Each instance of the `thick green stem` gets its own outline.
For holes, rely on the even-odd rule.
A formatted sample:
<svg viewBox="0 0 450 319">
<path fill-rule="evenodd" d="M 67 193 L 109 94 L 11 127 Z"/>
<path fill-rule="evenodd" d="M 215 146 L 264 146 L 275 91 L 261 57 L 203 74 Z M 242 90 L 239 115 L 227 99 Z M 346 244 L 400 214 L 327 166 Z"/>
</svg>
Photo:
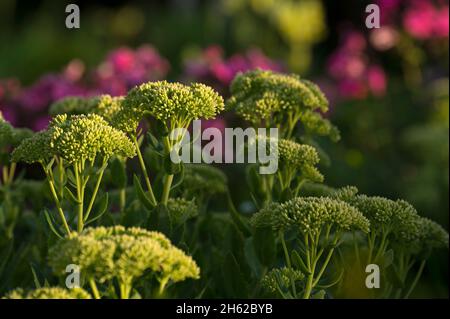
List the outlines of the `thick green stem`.
<svg viewBox="0 0 450 319">
<path fill-rule="evenodd" d="M 119 203 L 120 211 L 123 212 L 125 208 L 126 204 L 126 188 L 121 188 L 119 192 Z"/>
<path fill-rule="evenodd" d="M 89 280 L 89 284 L 90 286 L 95 299 L 101 299 L 97 286 L 94 279 L 92 278 L 90 279 Z"/>
<path fill-rule="evenodd" d="M 171 187 L 173 181 L 174 175 L 172 174 L 168 175 L 166 175 L 164 179 L 163 194 L 162 192 L 161 202 L 162 204 L 167 205 L 168 200 L 169 198 Z"/>
<path fill-rule="evenodd" d="M 148 173 L 146 167 L 142 154 L 140 150 L 139 144 L 136 138 L 134 136 L 133 141 L 135 145 L 138 157 L 139 162 L 144 178 L 150 198 L 150 199 L 155 207 L 157 203 L 154 193 L 153 192 L 153 191 Z"/>
<path fill-rule="evenodd" d="M 84 227 L 84 183 L 83 179 L 84 179 L 81 175 L 80 177 L 81 169 L 81 163 L 75 163 L 74 166 L 75 176 L 77 189 L 78 211 L 78 216 L 77 231 L 78 233 L 82 232 L 82 231 Z"/>
<path fill-rule="evenodd" d="M 131 285 L 130 283 L 122 282 L 119 284 L 120 294 L 120 298 L 123 299 L 129 299 L 129 295 L 131 291 Z"/>
</svg>

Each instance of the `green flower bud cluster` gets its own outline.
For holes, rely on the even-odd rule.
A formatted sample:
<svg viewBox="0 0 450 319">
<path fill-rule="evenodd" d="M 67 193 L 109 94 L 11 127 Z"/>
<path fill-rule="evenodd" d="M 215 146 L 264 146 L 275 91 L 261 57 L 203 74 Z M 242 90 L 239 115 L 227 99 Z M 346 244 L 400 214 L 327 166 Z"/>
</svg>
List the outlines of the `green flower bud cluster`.
<svg viewBox="0 0 450 319">
<path fill-rule="evenodd" d="M 210 165 L 202 164 L 185 164 L 185 174 L 183 182 L 183 186 L 190 192 L 194 194 L 201 193 L 209 195 L 213 195 L 217 194 L 226 193 L 227 189 L 227 177 L 221 170 Z"/>
<path fill-rule="evenodd" d="M 413 206 L 404 200 L 398 200 L 394 201 L 383 197 L 371 197 L 364 195 L 357 195 L 358 189 L 355 187 L 348 186 L 331 192 L 329 196 L 346 202 L 355 207 L 370 221 L 371 227 L 371 231 L 376 233 L 387 232 L 394 247 L 411 253 L 416 254 L 436 248 L 448 247 L 448 233 L 438 224 L 426 218 L 421 217 Z"/>
<path fill-rule="evenodd" d="M 177 225 L 183 224 L 185 221 L 198 215 L 198 208 L 194 201 L 190 201 L 182 198 L 169 198 L 166 206 L 169 217 L 172 222 Z"/>
<path fill-rule="evenodd" d="M 99 98 L 97 97 L 88 98 L 75 96 L 69 96 L 58 100 L 50 105 L 49 112 L 50 115 L 54 116 L 62 114 L 73 115 L 89 114 L 96 108 L 99 102 Z"/>
<path fill-rule="evenodd" d="M 448 250 L 449 244 L 449 235 L 447 231 L 440 225 L 433 221 L 427 218 L 421 217 L 419 223 L 419 227 L 420 231 L 419 242 L 422 243 L 421 251 L 436 249 L 447 248 Z"/>
<path fill-rule="evenodd" d="M 45 287 L 32 290 L 26 291 L 20 288 L 14 290 L 8 293 L 3 299 L 92 299 L 91 295 L 86 291 L 80 288 L 74 288 L 70 290 L 58 287 Z"/>
<path fill-rule="evenodd" d="M 274 293 L 278 291 L 278 286 L 282 289 L 288 288 L 291 283 L 292 279 L 294 282 L 303 280 L 305 277 L 301 271 L 292 268 L 284 267 L 282 268 L 276 268 L 271 270 L 263 277 L 261 281 L 261 285 L 268 291 Z"/>
<path fill-rule="evenodd" d="M 70 163 L 86 159 L 93 161 L 98 154 L 105 158 L 109 158 L 114 155 L 126 157 L 134 157 L 136 152 L 134 145 L 124 133 L 110 126 L 101 116 L 94 114 L 86 115 L 74 115 L 69 117 L 66 115 L 58 115 L 52 121 L 49 128 L 50 138 L 50 146 L 54 149 L 57 154 Z"/>
<path fill-rule="evenodd" d="M 54 116 L 62 114 L 73 115 L 78 115 L 94 113 L 103 117 L 106 121 L 111 122 L 116 113 L 120 110 L 122 102 L 124 98 L 123 96 L 113 97 L 109 95 L 102 95 L 89 98 L 77 97 L 74 96 L 70 97 L 66 97 L 55 102 L 51 105 L 49 111 L 50 115 Z"/>
<path fill-rule="evenodd" d="M 29 164 L 39 162 L 43 162 L 51 158 L 55 155 L 55 151 L 50 147 L 50 135 L 48 131 L 41 131 L 28 138 L 24 139 L 17 148 L 15 148 L 11 155 L 11 160 L 14 162 L 24 162 Z"/>
<path fill-rule="evenodd" d="M 368 233 L 370 224 L 368 219 L 361 214 L 357 209 L 342 201 L 330 198 L 322 197 L 297 197 L 283 203 L 273 203 L 262 209 L 252 217 L 251 222 L 255 227 L 265 227 L 270 226 L 275 229 L 285 229 L 289 227 L 296 227 L 304 234 L 316 235 L 325 226 L 333 226 L 341 230 L 347 231 L 357 229 Z"/>
<path fill-rule="evenodd" d="M 315 166 L 319 163 L 319 157 L 317 152 L 315 148 L 309 145 L 296 143 L 290 140 L 280 139 L 278 142 L 278 149 L 279 159 L 282 165 L 286 165 L 300 171 L 303 178 L 310 180 L 310 181 L 321 182 L 323 181 L 323 176 L 318 170 Z"/>
<path fill-rule="evenodd" d="M 152 271 L 162 280 L 176 282 L 191 278 L 198 279 L 200 271 L 194 260 L 179 249 L 172 245 L 168 239 L 161 233 L 153 232 L 138 228 L 125 228 L 121 226 L 88 228 L 83 232 L 62 240 L 49 250 L 49 263 L 57 275 L 64 275 L 67 264 L 77 264 L 80 268 L 81 274 L 87 278 L 102 282 L 117 278 L 120 282 L 130 284 L 134 278 L 140 277 L 147 271 Z"/>
<path fill-rule="evenodd" d="M 7 147 L 14 147 L 20 144 L 22 140 L 26 139 L 32 135 L 32 131 L 28 129 L 15 128 L 8 122 L 4 119 L 2 114 L 0 111 L 0 150 Z"/>
<path fill-rule="evenodd" d="M 334 140 L 339 140 L 339 131 L 327 120 L 322 117 L 317 111 L 326 112 L 328 109 L 328 101 L 318 86 L 307 80 L 301 79 L 298 75 L 292 74 L 288 75 L 275 73 L 271 71 L 253 70 L 236 76 L 231 85 L 231 97 L 227 102 L 227 108 L 234 109 L 237 114 L 254 125 L 276 126 L 280 128 L 287 126 L 292 129 L 299 120 L 303 125 L 305 130 L 309 133 L 329 136 Z"/>
<path fill-rule="evenodd" d="M 170 83 L 166 81 L 161 81 L 157 82 L 148 82 L 134 88 L 128 93 L 123 102 L 122 107 L 113 121 L 115 126 L 127 132 L 134 132 L 143 117 L 149 115 L 165 123 L 170 120 L 174 126 L 170 128 L 187 127 L 192 120 L 201 118 L 206 119 L 214 118 L 218 113 L 224 109 L 224 102 L 222 97 L 210 87 L 202 84 L 196 83 L 188 86 L 180 83 Z"/>
<path fill-rule="evenodd" d="M 50 124 L 48 130 L 37 133 L 31 137 L 24 140 L 12 153 L 12 161 L 17 162 L 22 161 L 27 163 L 42 162 L 56 155 L 60 156 L 67 161 L 71 163 L 81 160 L 94 160 L 98 154 L 105 158 L 109 158 L 114 155 L 129 157 L 133 157 L 136 151 L 134 145 L 124 133 L 112 127 L 100 116 L 95 114 L 83 115 L 76 115 L 68 116 L 64 114 L 55 117 Z"/>
<path fill-rule="evenodd" d="M 298 75 L 293 74 L 289 75 L 275 73 L 271 71 L 266 71 L 258 69 L 239 74 L 236 76 L 231 85 L 231 92 L 232 96 L 227 103 L 227 108 L 233 108 L 241 116 L 252 123 L 257 124 L 264 120 L 270 119 L 275 114 L 279 112 L 287 112 L 302 107 L 313 110 L 318 109 L 324 112 L 328 111 L 328 102 L 323 94 L 317 86 L 309 81 L 301 79 Z"/>
</svg>

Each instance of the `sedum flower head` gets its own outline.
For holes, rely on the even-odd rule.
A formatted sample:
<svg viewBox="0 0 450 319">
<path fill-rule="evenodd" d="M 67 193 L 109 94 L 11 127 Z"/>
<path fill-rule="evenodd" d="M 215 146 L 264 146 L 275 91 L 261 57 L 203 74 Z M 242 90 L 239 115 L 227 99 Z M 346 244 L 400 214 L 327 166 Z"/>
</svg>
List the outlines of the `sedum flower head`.
<svg viewBox="0 0 450 319">
<path fill-rule="evenodd" d="M 427 250 L 447 248 L 448 250 L 449 244 L 449 235 L 447 231 L 440 225 L 433 221 L 427 218 L 421 217 L 418 223 L 419 225 L 420 236 L 419 237 L 422 244 L 422 250 Z"/>
<path fill-rule="evenodd" d="M 8 145 L 9 145 L 10 142 L 12 138 L 13 130 L 12 126 L 5 120 L 0 111 L 0 148 L 2 148 Z"/>
<path fill-rule="evenodd" d="M 201 193 L 209 195 L 219 194 L 227 192 L 227 177 L 221 170 L 210 165 L 202 164 L 185 164 L 185 174 L 183 182 L 183 186 L 190 192 L 194 194 Z"/>
<path fill-rule="evenodd" d="M 18 162 L 33 163 L 46 161 L 46 160 L 51 158 L 55 154 L 53 149 L 50 146 L 50 135 L 48 131 L 42 131 L 37 133 L 36 133 L 30 137 L 25 139 L 20 143 L 18 147 L 13 150 L 11 157 L 13 162 Z"/>
<path fill-rule="evenodd" d="M 116 155 L 127 157 L 133 157 L 135 154 L 135 148 L 133 144 L 124 133 L 110 126 L 101 116 L 94 114 L 87 115 L 74 115 L 70 116 L 64 115 L 58 115 L 52 121 L 49 128 L 50 138 L 50 145 L 55 151 L 55 153 L 71 163 L 84 159 L 94 160 L 98 154 L 106 158 Z"/>
<path fill-rule="evenodd" d="M 88 278 L 94 278 L 100 282 L 104 282 L 116 278 L 122 282 L 130 283 L 133 279 L 143 275 L 147 271 L 152 271 L 161 279 L 171 280 L 175 282 L 190 278 L 199 278 L 200 270 L 193 259 L 177 248 L 161 233 L 153 232 L 138 228 L 125 228 L 121 226 L 109 227 L 88 228 L 83 233 L 61 240 L 50 250 L 49 257 L 50 265 L 58 275 L 64 275 L 66 264 L 76 264 L 80 266 L 81 273 Z"/>
<path fill-rule="evenodd" d="M 270 226 L 276 229 L 285 229 L 289 227 L 296 227 L 303 233 L 312 235 L 316 234 L 326 225 L 334 226 L 339 229 L 344 230 L 349 230 L 358 229 L 368 233 L 369 229 L 369 221 L 357 209 L 342 201 L 325 197 L 297 197 L 283 203 L 273 203 L 264 208 L 253 216 L 251 222 L 256 227 L 265 227 Z"/>
<path fill-rule="evenodd" d="M 74 288 L 70 290 L 58 287 L 45 287 L 26 291 L 20 288 L 14 290 L 8 293 L 3 299 L 92 299 L 91 295 L 88 292 L 81 288 Z"/>
<path fill-rule="evenodd" d="M 349 201 L 350 204 L 355 207 L 363 213 L 370 221 L 373 228 L 371 229 L 382 231 L 382 227 L 392 224 L 393 219 L 395 214 L 398 210 L 398 207 L 395 201 L 390 200 L 386 198 L 376 196 L 372 197 L 364 195 L 358 195 Z"/>
<path fill-rule="evenodd" d="M 303 123 L 305 130 L 314 133 L 321 135 L 328 135 L 335 139 L 339 139 L 339 134 L 336 128 L 327 120 L 322 117 L 317 111 L 327 112 L 328 108 L 328 101 L 317 85 L 294 74 L 281 74 L 270 71 L 266 71 L 259 69 L 238 74 L 233 81 L 231 85 L 231 97 L 227 102 L 227 108 L 234 109 L 237 114 L 254 125 L 271 124 L 278 126 L 285 126 L 294 119 Z"/>
<path fill-rule="evenodd" d="M 92 112 L 96 107 L 99 101 L 97 97 L 92 98 L 88 98 L 76 96 L 69 96 L 63 98 L 56 101 L 50 105 L 49 114 L 55 116 L 60 114 L 75 115 L 87 114 Z"/>
<path fill-rule="evenodd" d="M 109 95 L 101 95 L 89 98 L 77 97 L 66 97 L 55 102 L 50 107 L 50 114 L 54 116 L 61 114 L 74 115 L 88 114 L 93 113 L 102 116 L 106 121 L 111 122 L 116 113 L 120 110 L 122 101 L 125 97 L 121 96 L 113 97 Z"/>
<path fill-rule="evenodd" d="M 170 83 L 166 81 L 161 81 L 157 82 L 150 82 L 142 84 L 132 89 L 125 98 L 123 102 L 122 108 L 115 118 L 114 122 L 117 127 L 127 132 L 134 132 L 143 116 L 149 115 L 165 123 L 170 120 L 177 127 L 187 127 L 192 120 L 197 119 L 210 119 L 215 117 L 218 113 L 224 109 L 224 105 L 223 98 L 215 91 L 210 87 L 203 84 L 195 83 L 191 85 L 186 85 L 179 83 Z"/>
<path fill-rule="evenodd" d="M 289 287 L 292 279 L 294 282 L 303 280 L 305 276 L 301 271 L 292 268 L 284 267 L 282 268 L 275 268 L 271 270 L 262 278 L 261 283 L 264 288 L 268 291 L 273 293 L 278 291 L 278 287 L 285 289 Z"/>
<path fill-rule="evenodd" d="M 198 215 L 198 208 L 194 201 L 190 201 L 182 198 L 170 198 L 166 206 L 169 217 L 172 223 L 179 225 L 184 223 L 185 221 Z"/>
<path fill-rule="evenodd" d="M 280 139 L 278 142 L 278 149 L 279 159 L 282 164 L 287 165 L 301 172 L 302 177 L 311 181 L 319 182 L 323 182 L 323 175 L 319 172 L 315 166 L 319 163 L 319 157 L 317 152 L 315 148 L 309 145 L 304 144 L 300 144 L 290 140 L 284 139 Z"/>
<path fill-rule="evenodd" d="M 314 110 L 319 109 L 325 112 L 328 108 L 328 103 L 324 95 L 316 85 L 309 81 L 303 80 L 298 75 L 292 74 L 288 75 L 257 69 L 247 72 L 238 74 L 233 81 L 231 85 L 231 92 L 232 96 L 228 102 L 227 106 L 235 109 L 237 113 L 245 119 L 255 124 L 261 123 L 259 121 L 269 119 L 276 113 L 286 111 L 290 111 L 302 107 Z"/>
</svg>

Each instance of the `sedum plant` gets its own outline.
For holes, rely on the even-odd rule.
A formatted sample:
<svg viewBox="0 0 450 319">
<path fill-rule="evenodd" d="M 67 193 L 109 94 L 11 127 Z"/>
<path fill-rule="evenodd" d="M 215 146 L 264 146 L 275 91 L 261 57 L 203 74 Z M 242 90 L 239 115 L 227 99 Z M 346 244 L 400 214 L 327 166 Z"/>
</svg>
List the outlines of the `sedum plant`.
<svg viewBox="0 0 450 319">
<path fill-rule="evenodd" d="M 159 291 L 161 295 L 168 284 L 182 281 L 188 278 L 199 278 L 200 271 L 195 262 L 181 250 L 175 247 L 171 243 L 163 234 L 138 228 L 125 228 L 121 226 L 107 228 L 103 227 L 89 228 L 83 232 L 60 241 L 49 251 L 49 264 L 58 275 L 65 275 L 67 264 L 74 264 L 79 265 L 81 273 L 89 284 L 95 298 L 101 298 L 101 293 L 97 287 L 97 282 L 102 284 L 118 282 L 120 298 L 127 299 L 130 295 L 134 282 L 149 272 L 159 281 Z"/>
<path fill-rule="evenodd" d="M 334 140 L 339 140 L 339 132 L 329 121 L 321 116 L 317 111 L 324 112 L 328 111 L 328 101 L 317 85 L 294 74 L 287 75 L 263 70 L 254 70 L 237 75 L 230 87 L 232 96 L 227 102 L 227 107 L 234 110 L 238 115 L 256 127 L 279 127 L 279 137 L 289 139 L 295 136 L 295 130 L 301 124 L 304 133 L 325 136 L 329 136 Z"/>
<path fill-rule="evenodd" d="M 342 201 L 323 197 L 297 197 L 283 203 L 273 203 L 262 209 L 253 216 L 251 222 L 254 227 L 269 227 L 279 234 L 280 241 L 284 252 L 286 267 L 291 270 L 294 262 L 297 271 L 303 272 L 306 279 L 299 292 L 293 276 L 291 279 L 291 291 L 285 295 L 294 298 L 300 297 L 309 298 L 314 289 L 318 286 L 336 248 L 340 243 L 345 232 L 359 230 L 368 233 L 370 222 L 355 208 Z M 294 244 L 298 242 L 298 248 L 289 252 L 285 239 L 285 235 L 291 228 L 295 234 Z M 283 287 L 277 287 L 277 291 L 281 291 Z"/>
<path fill-rule="evenodd" d="M 14 290 L 8 293 L 3 299 L 92 299 L 91 295 L 86 291 L 80 288 L 74 288 L 70 290 L 58 287 L 45 287 L 32 290 L 24 290 L 20 288 Z"/>
<path fill-rule="evenodd" d="M 356 187 L 334 188 L 325 184 L 326 178 L 321 169 L 330 162 L 321 145 L 324 136 L 337 142 L 340 133 L 324 115 L 328 108 L 328 101 L 317 85 L 298 76 L 258 70 L 238 74 L 231 84 L 231 95 L 226 103 L 227 109 L 254 127 L 277 128 L 280 136 L 258 137 L 247 142 L 272 147 L 278 158 L 278 170 L 273 174 L 260 175 L 259 169 L 264 163 L 237 165 L 230 170 L 239 180 L 234 181 L 218 167 L 204 164 L 173 163 L 169 156 L 183 136 L 171 140 L 172 129 L 188 129 L 194 119 L 212 119 L 226 108 L 222 97 L 210 87 L 196 83 L 188 85 L 163 81 L 145 83 L 130 90 L 126 96 L 66 97 L 51 106 L 52 121 L 46 130 L 36 133 L 14 128 L 0 116 L 0 148 L 3 176 L 2 199 L 33 197 L 43 206 L 49 194 L 55 203 L 57 216 L 46 212 L 43 216 L 57 237 L 51 237 L 33 221 L 34 208 L 23 204 L 13 209 L 27 217 L 18 230 L 11 222 L 10 235 L 26 233 L 31 227 L 36 234 L 24 240 L 24 248 L 9 243 L 7 252 L 0 251 L 0 278 L 12 278 L 19 260 L 31 260 L 31 269 L 20 282 L 9 279 L 3 286 L 0 281 L 0 292 L 11 291 L 6 298 L 137 298 L 179 296 L 216 298 L 221 297 L 331 298 L 345 296 L 346 285 L 351 284 L 366 293 L 365 285 L 356 275 L 365 274 L 366 264 L 380 265 L 382 289 L 366 294 L 378 298 L 411 298 L 431 254 L 438 249 L 448 248 L 448 233 L 438 224 L 421 216 L 412 205 L 403 200 L 359 194 Z M 39 182 L 18 178 L 12 183 L 17 162 L 41 165 L 45 174 L 48 190 L 39 187 Z M 79 265 L 82 288 L 71 290 L 61 288 L 68 264 Z M 135 173 L 135 163 L 129 159 L 136 155 L 140 171 L 133 176 L 133 187 L 129 185 L 128 176 Z M 0 225 L 3 219 L 7 200 L 0 205 Z M 12 253 L 17 246 L 19 255 L 16 259 Z M 10 290 L 18 285 L 27 289 Z"/>
<path fill-rule="evenodd" d="M 124 97 L 122 96 L 113 97 L 107 94 L 105 95 L 96 96 L 88 98 L 72 96 L 66 97 L 55 102 L 51 105 L 49 111 L 50 115 L 55 116 L 63 114 L 71 115 L 92 114 L 96 114 L 102 116 L 107 122 L 111 122 L 116 114 L 120 109 Z"/>
<path fill-rule="evenodd" d="M 197 83 L 186 85 L 179 83 L 171 83 L 164 81 L 145 83 L 130 90 L 123 102 L 120 110 L 113 119 L 113 124 L 118 128 L 128 133 L 136 147 L 140 165 L 146 184 L 149 200 L 154 207 L 159 202 L 166 206 L 169 197 L 174 176 L 177 171 L 170 162 L 170 155 L 176 142 L 181 140 L 184 136 L 179 136 L 177 141 L 172 140 L 169 135 L 174 129 L 187 129 L 193 119 L 212 119 L 224 109 L 223 98 L 210 87 Z M 161 199 L 157 201 L 151 184 L 148 171 L 139 147 L 139 140 L 141 133 L 138 129 L 139 124 L 145 117 L 149 117 L 155 121 L 160 141 L 154 142 L 152 146 L 160 148 L 159 154 L 163 157 L 166 164 L 162 190 Z M 152 140 L 157 139 L 151 135 Z"/>
<path fill-rule="evenodd" d="M 56 116 L 51 122 L 47 130 L 40 132 L 25 140 L 12 152 L 12 162 L 40 163 L 43 168 L 65 232 L 70 236 L 71 230 L 61 203 L 64 197 L 68 197 L 76 206 L 77 214 L 75 218 L 77 222 L 76 230 L 81 233 L 86 223 L 92 222 L 89 218 L 95 203 L 104 172 L 111 157 L 115 155 L 132 158 L 135 154 L 135 147 L 124 133 L 110 126 L 101 116 L 95 114 L 66 116 L 65 114 Z M 92 195 L 88 199 L 86 190 L 89 182 L 93 183 Z M 107 202 L 102 210 L 102 214 L 106 209 Z M 58 173 L 58 179 L 54 176 Z M 58 233 L 53 227 L 54 232 Z"/>
</svg>

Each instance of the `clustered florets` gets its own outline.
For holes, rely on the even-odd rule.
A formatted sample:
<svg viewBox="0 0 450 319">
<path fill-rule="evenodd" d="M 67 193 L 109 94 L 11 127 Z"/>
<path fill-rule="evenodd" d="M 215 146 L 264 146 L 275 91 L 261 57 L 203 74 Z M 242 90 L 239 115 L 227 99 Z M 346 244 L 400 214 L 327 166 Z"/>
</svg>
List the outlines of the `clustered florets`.
<svg viewBox="0 0 450 319">
<path fill-rule="evenodd" d="M 268 291 L 273 293 L 278 291 L 278 287 L 283 289 L 289 287 L 289 286 L 293 280 L 294 282 L 303 280 L 305 276 L 301 271 L 292 268 L 285 267 L 281 268 L 275 268 L 271 270 L 263 277 L 261 281 L 261 285 Z"/>
<path fill-rule="evenodd" d="M 297 197 L 283 203 L 273 203 L 262 209 L 252 217 L 252 224 L 257 227 L 272 227 L 275 229 L 285 229 L 289 227 L 297 227 L 302 233 L 316 235 L 325 225 L 334 226 L 338 229 L 345 230 L 361 230 L 368 233 L 370 222 L 357 209 L 342 201 L 324 197 Z"/>
<path fill-rule="evenodd" d="M 32 131 L 28 129 L 15 128 L 8 122 L 4 119 L 2 114 L 0 111 L 0 150 L 7 147 L 14 147 L 20 144 L 22 140 L 26 139 L 32 135 Z"/>
<path fill-rule="evenodd" d="M 74 288 L 70 290 L 58 287 L 45 287 L 26 291 L 26 290 L 19 288 L 12 291 L 7 294 L 3 299 L 92 299 L 91 295 L 88 292 L 81 288 Z"/>
<path fill-rule="evenodd" d="M 185 174 L 183 182 L 183 186 L 193 194 L 200 193 L 211 195 L 225 193 L 227 190 L 227 177 L 221 170 L 214 167 L 210 165 L 200 164 L 186 164 L 185 167 Z"/>
<path fill-rule="evenodd" d="M 185 221 L 198 215 L 198 208 L 194 201 L 187 200 L 182 198 L 169 198 L 166 206 L 169 217 L 172 223 L 179 225 L 185 222 Z"/>
<path fill-rule="evenodd" d="M 210 87 L 202 84 L 196 83 L 190 85 L 186 85 L 179 83 L 170 83 L 166 81 L 145 83 L 132 89 L 125 98 L 122 104 L 122 108 L 113 121 L 118 128 L 130 133 L 135 131 L 139 123 L 144 116 L 148 115 L 167 124 L 167 121 L 171 121 L 175 126 L 171 128 L 186 127 L 193 119 L 210 119 L 215 117 L 218 113 L 224 109 L 224 102 L 222 97 Z"/>
<path fill-rule="evenodd" d="M 104 282 L 116 277 L 120 282 L 129 283 L 135 278 L 142 276 L 145 271 L 153 271 L 160 280 L 170 280 L 174 282 L 181 281 L 187 278 L 199 278 L 200 271 L 194 260 L 179 249 L 172 245 L 168 239 L 161 233 L 153 232 L 138 228 L 125 228 L 121 226 L 89 228 L 82 233 L 60 241 L 50 250 L 49 257 L 50 265 L 57 274 L 64 275 L 67 264 L 76 264 L 80 266 L 81 273 L 88 278 L 92 278 L 99 282 Z"/>
<path fill-rule="evenodd" d="M 16 148 L 12 154 L 12 158 L 14 162 L 23 161 L 29 163 L 44 161 L 54 155 L 58 155 L 68 162 L 71 163 L 81 160 L 94 160 L 98 154 L 107 159 L 113 155 L 117 155 L 127 157 L 133 157 L 135 154 L 135 148 L 133 144 L 124 133 L 110 126 L 101 116 L 93 114 L 87 115 L 59 115 L 54 118 L 50 124 L 48 130 L 37 133 L 25 140 Z"/>
<path fill-rule="evenodd" d="M 124 97 L 121 96 L 113 97 L 109 95 L 101 95 L 88 98 L 72 96 L 61 99 L 53 103 L 50 107 L 49 113 L 54 116 L 61 114 L 74 115 L 88 114 L 93 113 L 102 116 L 106 121 L 110 122 L 115 115 L 120 109 Z"/>
<path fill-rule="evenodd" d="M 278 149 L 279 159 L 282 165 L 286 165 L 291 167 L 296 170 L 300 171 L 302 177 L 311 181 L 319 182 L 323 182 L 323 176 L 318 170 L 315 166 L 319 163 L 319 157 L 317 152 L 315 148 L 309 145 L 304 144 L 300 144 L 289 140 L 283 139 L 278 140 Z"/>
<path fill-rule="evenodd" d="M 28 138 L 24 139 L 20 145 L 12 151 L 11 160 L 14 162 L 24 162 L 29 164 L 39 162 L 43 162 L 50 158 L 54 156 L 54 150 L 50 146 L 50 135 L 48 131 L 41 131 Z"/>
<path fill-rule="evenodd" d="M 93 114 L 87 115 L 74 115 L 69 117 L 66 115 L 58 115 L 52 121 L 49 128 L 50 132 L 50 146 L 54 149 L 56 153 L 69 162 L 74 162 L 84 159 L 94 160 L 97 155 L 101 155 L 105 158 L 109 158 L 113 155 L 117 155 L 125 157 L 133 157 L 135 153 L 134 145 L 124 133 L 110 126 L 101 116 Z"/>
<path fill-rule="evenodd" d="M 448 247 L 448 233 L 438 224 L 426 218 L 421 217 L 413 206 L 404 200 L 392 200 L 385 198 L 376 196 L 372 197 L 364 195 L 357 195 L 358 191 L 356 187 L 346 187 L 330 192 L 330 197 L 342 200 L 357 208 L 370 222 L 372 232 L 379 233 L 385 232 L 391 239 L 393 246 L 410 252 L 416 254 L 436 248 Z"/>
<path fill-rule="evenodd" d="M 278 126 L 285 126 L 291 121 L 300 121 L 303 125 L 306 131 L 321 135 L 328 135 L 334 140 L 339 139 L 339 132 L 329 121 L 323 118 L 317 111 L 326 112 L 328 109 L 328 101 L 317 85 L 294 74 L 288 75 L 275 73 L 271 71 L 254 70 L 248 72 L 239 74 L 233 81 L 231 85 L 231 97 L 227 102 L 227 108 L 234 109 L 238 115 L 255 125 L 268 124 Z"/>
</svg>

